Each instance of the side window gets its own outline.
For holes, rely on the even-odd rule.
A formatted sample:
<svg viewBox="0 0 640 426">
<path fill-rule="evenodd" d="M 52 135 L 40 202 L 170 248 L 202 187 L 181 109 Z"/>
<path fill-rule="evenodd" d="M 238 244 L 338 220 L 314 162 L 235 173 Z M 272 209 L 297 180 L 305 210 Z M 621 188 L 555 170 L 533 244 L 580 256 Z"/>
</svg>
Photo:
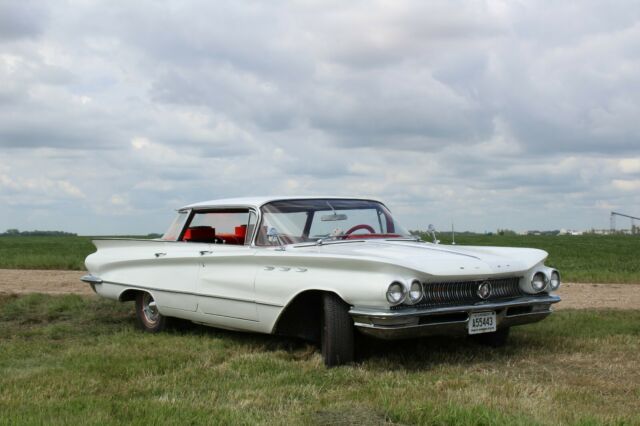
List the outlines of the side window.
<svg viewBox="0 0 640 426">
<path fill-rule="evenodd" d="M 180 232 L 181 232 L 188 217 L 188 211 L 179 211 L 176 217 L 168 229 L 161 238 L 162 240 L 171 241 L 175 241 L 179 238 Z"/>
<path fill-rule="evenodd" d="M 251 212 L 247 209 L 226 209 L 228 210 L 205 211 L 198 211 L 194 213 L 188 227 L 185 232 L 183 240 L 189 242 L 201 242 L 215 244 L 220 244 L 243 245 L 248 243 L 247 240 L 250 236 L 249 228 Z M 255 217 L 253 220 L 255 224 Z"/>
</svg>

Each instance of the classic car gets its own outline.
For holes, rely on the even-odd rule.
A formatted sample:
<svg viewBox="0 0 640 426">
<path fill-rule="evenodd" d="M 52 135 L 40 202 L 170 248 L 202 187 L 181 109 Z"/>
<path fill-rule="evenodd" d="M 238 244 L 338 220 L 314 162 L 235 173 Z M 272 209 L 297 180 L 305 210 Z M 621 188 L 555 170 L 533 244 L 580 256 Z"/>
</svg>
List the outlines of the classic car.
<svg viewBox="0 0 640 426">
<path fill-rule="evenodd" d="M 552 312 L 552 305 L 561 299 L 553 293 L 561 284 L 558 270 L 543 265 L 548 253 L 536 249 L 445 245 L 422 241 L 402 227 L 383 203 L 374 199 L 330 197 L 264 197 L 214 200 L 181 207 L 166 233 L 160 239 L 95 239 L 97 251 L 86 258 L 88 274 L 82 278 L 100 296 L 121 301 L 135 301 L 137 325 L 147 332 L 160 332 L 175 318 L 224 329 L 296 336 L 319 343 L 325 364 L 332 367 L 354 360 L 356 332 L 382 339 L 409 338 L 440 334 L 465 334 L 489 345 L 498 346 L 506 342 L 510 327 L 542 320 Z"/>
</svg>

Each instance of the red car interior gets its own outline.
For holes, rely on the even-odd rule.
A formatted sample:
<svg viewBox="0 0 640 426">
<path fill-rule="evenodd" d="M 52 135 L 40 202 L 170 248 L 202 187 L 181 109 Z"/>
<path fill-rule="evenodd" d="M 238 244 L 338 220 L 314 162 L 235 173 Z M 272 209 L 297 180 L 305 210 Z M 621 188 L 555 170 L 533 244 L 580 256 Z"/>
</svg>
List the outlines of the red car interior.
<svg viewBox="0 0 640 426">
<path fill-rule="evenodd" d="M 207 226 L 198 226 L 194 227 L 191 227 L 186 230 L 183 239 L 184 241 L 199 242 L 211 242 L 215 241 L 216 234 L 215 233 L 215 228 Z"/>
<path fill-rule="evenodd" d="M 208 226 L 197 226 L 191 227 L 186 230 L 182 240 L 189 242 L 193 242 L 216 243 L 216 239 L 223 240 L 225 244 L 239 245 L 243 245 L 245 240 L 247 225 L 241 225 L 234 228 L 234 233 L 224 233 L 216 234 L 215 228 Z"/>
</svg>

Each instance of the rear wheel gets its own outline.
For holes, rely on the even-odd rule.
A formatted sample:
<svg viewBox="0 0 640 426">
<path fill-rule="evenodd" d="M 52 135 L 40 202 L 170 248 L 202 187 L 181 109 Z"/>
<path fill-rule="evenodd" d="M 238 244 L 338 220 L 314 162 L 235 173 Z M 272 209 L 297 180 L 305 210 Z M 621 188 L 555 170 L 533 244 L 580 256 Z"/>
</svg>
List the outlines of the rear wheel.
<svg viewBox="0 0 640 426">
<path fill-rule="evenodd" d="M 321 345 L 324 362 L 327 367 L 331 367 L 351 363 L 354 359 L 354 328 L 352 319 L 348 312 L 349 306 L 337 296 L 335 294 L 327 293 L 323 295 L 323 305 Z"/>
<path fill-rule="evenodd" d="M 496 332 L 479 334 L 473 336 L 474 340 L 483 345 L 494 347 L 500 347 L 504 346 L 507 342 L 509 334 L 510 328 L 506 327 L 497 330 Z"/>
<path fill-rule="evenodd" d="M 168 318 L 159 313 L 155 300 L 149 293 L 138 293 L 136 296 L 136 323 L 138 327 L 144 331 L 154 333 L 162 331 L 168 326 Z"/>
</svg>

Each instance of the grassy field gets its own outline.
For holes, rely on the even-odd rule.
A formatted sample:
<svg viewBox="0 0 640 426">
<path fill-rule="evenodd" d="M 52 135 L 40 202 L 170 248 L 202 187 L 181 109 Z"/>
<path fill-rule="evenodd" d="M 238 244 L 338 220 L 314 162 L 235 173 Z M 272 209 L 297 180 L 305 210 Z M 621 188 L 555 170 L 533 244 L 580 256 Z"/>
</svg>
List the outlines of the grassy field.
<svg viewBox="0 0 640 426">
<path fill-rule="evenodd" d="M 94 252 L 95 248 L 91 242 L 91 238 L 87 237 L 63 236 L 1 236 L 0 241 L 0 268 L 11 269 L 53 269 L 84 270 L 84 260 L 88 254 Z"/>
<path fill-rule="evenodd" d="M 456 237 L 456 244 L 461 245 L 467 245 L 527 247 L 543 249 L 550 254 L 545 264 L 559 268 L 564 280 L 572 282 L 629 283 L 640 283 L 640 236 L 610 235 L 555 236 L 485 235 L 461 235 Z M 440 239 L 444 245 L 450 243 L 450 235 L 442 235 Z"/>
<path fill-rule="evenodd" d="M 487 245 L 541 248 L 551 253 L 546 263 L 557 267 L 562 271 L 564 281 L 583 282 L 628 283 L 640 283 L 640 236 L 597 236 L 593 235 L 575 236 L 516 236 L 482 235 L 467 236 L 461 235 L 456 238 L 458 245 Z M 61 269 L 84 270 L 84 258 L 95 250 L 89 237 L 7 237 L 0 237 L 0 268 L 37 269 Z M 443 245 L 450 242 L 448 235 L 440 235 Z"/>
<path fill-rule="evenodd" d="M 463 338 L 419 340 L 389 344 L 366 343 L 363 347 L 364 356 L 357 365 L 326 370 L 315 348 L 299 342 L 275 337 L 228 332 L 195 326 L 184 330 L 151 335 L 134 330 L 131 306 L 90 297 L 33 295 L 0 298 L 0 423 L 5 424 L 261 424 L 486 424 L 561 424 L 640 423 L 640 311 L 562 311 L 537 324 L 514 328 L 509 345 L 499 350 L 478 346 Z"/>
</svg>

